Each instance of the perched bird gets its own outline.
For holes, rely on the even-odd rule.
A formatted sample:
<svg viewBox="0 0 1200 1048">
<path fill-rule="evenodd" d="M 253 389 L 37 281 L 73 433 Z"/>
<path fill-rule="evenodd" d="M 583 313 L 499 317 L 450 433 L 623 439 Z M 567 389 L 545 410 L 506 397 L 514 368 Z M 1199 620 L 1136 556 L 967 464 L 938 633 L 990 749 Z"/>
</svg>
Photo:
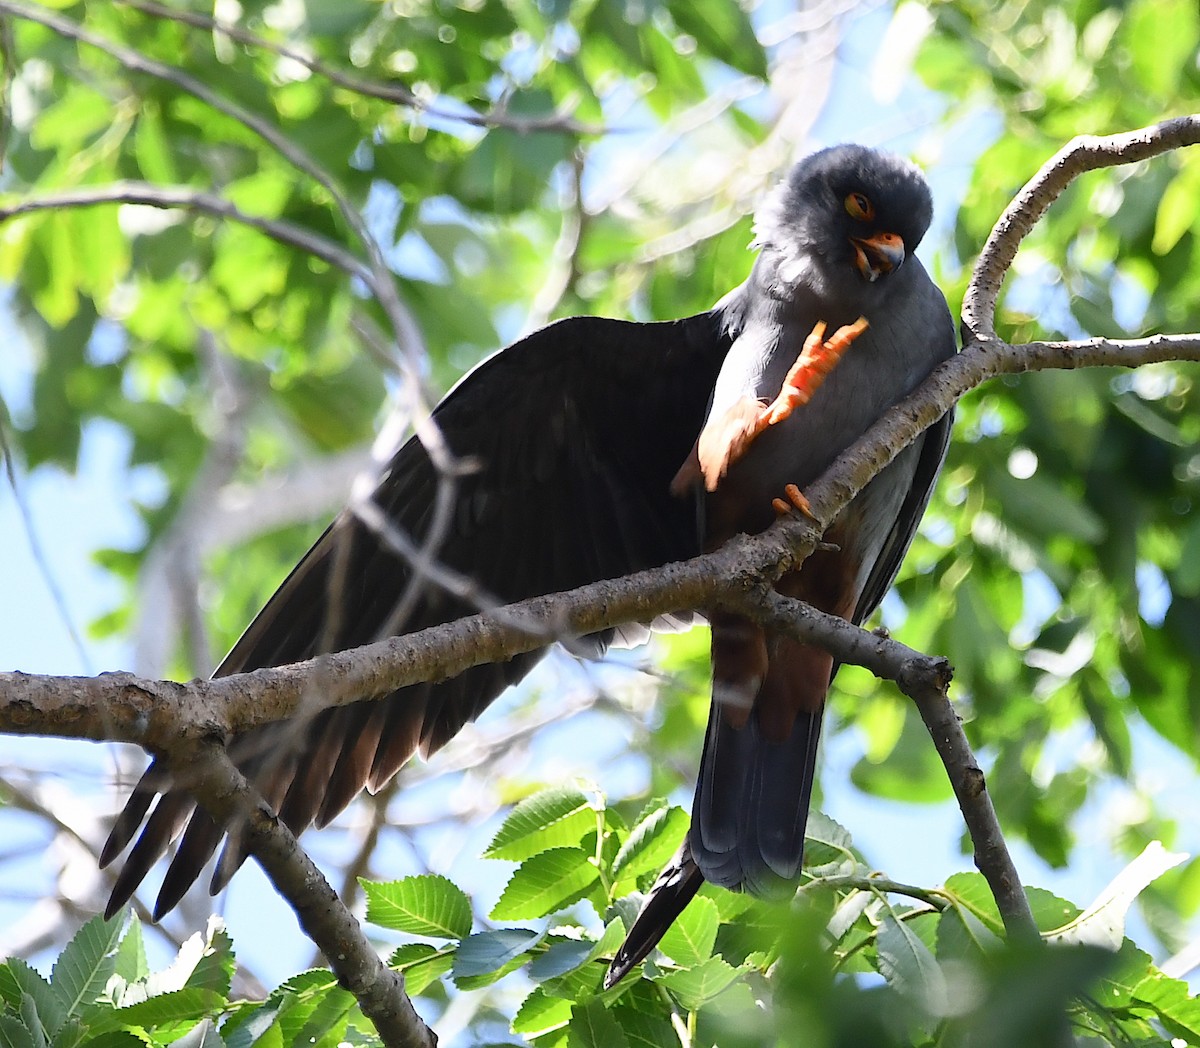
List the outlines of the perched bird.
<svg viewBox="0 0 1200 1048">
<path fill-rule="evenodd" d="M 904 160 L 855 145 L 816 152 L 795 166 L 757 214 L 753 273 L 709 312 L 671 322 L 642 324 L 583 316 L 554 323 L 489 358 L 461 381 L 432 412 L 455 469 L 441 468 L 418 438 L 403 444 L 380 474 L 371 499 L 391 535 L 361 512 L 343 511 L 303 558 L 216 671 L 217 676 L 290 663 L 473 614 L 481 599 L 510 602 L 684 559 L 770 524 L 781 510 L 805 507 L 802 491 L 886 410 L 957 349 L 946 302 L 913 254 L 931 219 L 931 195 L 920 171 Z M 828 653 L 770 633 L 738 616 L 714 612 L 712 622 L 713 700 L 687 844 L 653 891 L 609 975 L 612 982 L 644 957 L 704 880 L 757 892 L 795 879 L 800 867 L 823 702 L 835 667 Z M 231 757 L 295 833 L 328 822 L 364 788 L 379 789 L 414 754 L 435 752 L 544 655 L 544 650 L 468 670 L 447 681 L 408 686 L 379 701 L 353 704 L 253 730 L 229 743 Z M 777 590 L 858 623 L 872 612 L 893 580 L 927 502 L 948 442 L 947 416 L 906 449 L 854 500 L 825 536 L 828 546 L 777 582 Z M 140 780 L 109 835 L 100 863 L 110 864 L 141 830 L 114 887 L 107 913 L 115 913 L 183 830 L 154 907 L 156 919 L 175 906 L 227 835 L 210 890 L 220 890 L 246 857 L 240 832 L 217 824 L 189 798 L 185 782 L 156 759 Z M 615 636 L 609 631 L 578 642 L 600 654 Z"/>
<path fill-rule="evenodd" d="M 944 298 L 912 253 L 928 228 L 932 213 L 931 195 L 920 171 L 902 160 L 858 147 L 839 147 L 816 154 L 798 164 L 758 215 L 756 241 L 762 249 L 747 282 L 725 301 L 736 336 L 718 377 L 696 450 L 675 479 L 676 489 L 689 483 L 705 487 L 705 548 L 715 548 L 739 532 L 761 532 L 774 518 L 772 503 L 791 486 L 812 482 L 894 402 L 912 390 L 938 363 L 957 352 L 953 324 Z M 824 700 L 836 666 L 827 651 L 770 633 L 736 614 L 711 614 L 713 697 L 687 839 L 654 887 L 607 974 L 610 986 L 648 953 L 704 881 L 761 894 L 795 880 L 800 869 Z M 952 420 L 948 414 L 906 449 L 860 493 L 823 537 L 834 548 L 815 551 L 798 570 L 779 578 L 775 590 L 858 624 L 877 607 L 899 570 L 945 456 Z M 838 325 L 851 343 L 809 403 L 766 425 L 788 397 L 788 373 L 814 325 Z M 869 325 L 861 331 L 855 317 L 866 317 Z M 803 505 L 794 488 L 787 501 Z"/>
</svg>

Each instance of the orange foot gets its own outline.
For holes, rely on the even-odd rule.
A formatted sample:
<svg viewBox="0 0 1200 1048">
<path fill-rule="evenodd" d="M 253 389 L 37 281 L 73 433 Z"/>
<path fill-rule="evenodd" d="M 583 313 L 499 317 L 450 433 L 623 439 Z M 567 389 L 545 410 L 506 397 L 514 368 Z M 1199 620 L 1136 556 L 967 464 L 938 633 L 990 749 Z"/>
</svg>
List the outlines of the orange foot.
<svg viewBox="0 0 1200 1048">
<path fill-rule="evenodd" d="M 769 427 L 787 419 L 796 408 L 808 402 L 854 340 L 868 328 L 868 321 L 861 317 L 852 324 L 841 326 L 829 339 L 824 338 L 827 324 L 818 321 L 806 339 L 801 352 L 785 378 L 778 395 L 768 405 L 747 396 L 736 403 L 719 419 L 711 419 L 700 436 L 694 455 L 684 464 L 671 487 L 678 493 L 686 488 L 698 472 L 702 476 L 707 490 L 714 491 L 732 464 L 742 457 L 756 438 Z M 803 513 L 808 510 L 794 503 Z"/>
<path fill-rule="evenodd" d="M 807 338 L 800 354 L 785 378 L 780 393 L 764 412 L 764 426 L 773 425 L 787 418 L 796 407 L 806 404 L 838 362 L 851 343 L 869 327 L 866 317 L 861 317 L 852 324 L 842 326 L 828 339 L 824 338 L 826 323 L 818 322 Z"/>
<path fill-rule="evenodd" d="M 772 505 L 778 515 L 783 516 L 790 514 L 793 509 L 813 520 L 817 519 L 811 508 L 809 501 L 800 489 L 794 484 L 786 484 L 784 491 L 787 500 L 780 498 L 772 499 Z"/>
</svg>

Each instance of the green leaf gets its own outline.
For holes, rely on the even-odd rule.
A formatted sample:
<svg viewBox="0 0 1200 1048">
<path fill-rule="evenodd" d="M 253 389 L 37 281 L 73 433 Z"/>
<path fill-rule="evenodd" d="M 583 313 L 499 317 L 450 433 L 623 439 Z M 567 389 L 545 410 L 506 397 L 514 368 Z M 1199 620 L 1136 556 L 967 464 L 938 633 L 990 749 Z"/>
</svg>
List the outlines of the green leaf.
<svg viewBox="0 0 1200 1048">
<path fill-rule="evenodd" d="M 599 878 L 599 871 L 588 855 L 575 848 L 556 848 L 535 855 L 525 861 L 514 873 L 490 914 L 493 919 L 510 920 L 542 917 L 580 899 Z"/>
<path fill-rule="evenodd" d="M 96 1001 L 103 991 L 116 966 L 113 952 L 117 946 L 121 930 L 121 922 L 117 919 L 106 921 L 98 915 L 85 923 L 63 950 L 52 970 L 51 985 L 70 1016 L 78 1015 L 84 1007 Z"/>
<path fill-rule="evenodd" d="M 528 966 L 527 973 L 531 980 L 540 981 L 560 976 L 577 968 L 588 961 L 595 954 L 597 944 L 588 940 L 565 939 L 550 944 L 546 950 L 535 957 Z"/>
<path fill-rule="evenodd" d="M 114 960 L 114 969 L 116 974 L 128 982 L 132 982 L 143 979 L 149 974 L 149 969 L 142 926 L 135 912 L 129 916 L 129 923 L 117 949 Z M 123 909 L 115 919 L 119 923 L 123 923 L 127 910 Z"/>
<path fill-rule="evenodd" d="M 454 952 L 448 948 L 438 949 L 426 943 L 409 943 L 396 948 L 389 960 L 389 966 L 402 973 L 405 981 L 405 990 L 410 995 L 418 995 L 451 969 L 454 962 Z"/>
<path fill-rule="evenodd" d="M 938 921 L 937 932 L 937 955 L 939 962 L 950 958 L 974 962 L 1003 945 L 1002 941 L 967 906 L 953 905 L 944 911 Z"/>
<path fill-rule="evenodd" d="M 1164 873 L 1186 861 L 1188 857 L 1185 853 L 1168 853 L 1159 841 L 1151 841 L 1133 861 L 1128 864 L 1100 894 L 1092 905 L 1068 923 L 1046 935 L 1047 939 L 1063 943 L 1090 944 L 1114 950 L 1119 948 L 1124 938 L 1125 920 L 1127 912 L 1137 897 L 1147 886 Z"/>
<path fill-rule="evenodd" d="M 1055 481 L 1038 473 L 1019 481 L 1006 472 L 998 469 L 989 474 L 987 482 L 990 490 L 1003 506 L 1006 520 L 1028 531 L 1034 538 L 1041 539 L 1055 535 L 1065 535 L 1085 544 L 1097 544 L 1106 536 L 1107 528 L 1102 518 L 1087 505 Z"/>
<path fill-rule="evenodd" d="M 367 921 L 385 928 L 433 937 L 461 939 L 469 935 L 472 923 L 470 903 L 465 893 L 448 879 L 439 875 L 418 875 L 386 883 L 377 883 L 359 879 L 367 898 Z"/>
<path fill-rule="evenodd" d="M 204 1019 L 182 1037 L 172 1042 L 173 1048 L 226 1048 L 212 1020 Z M 311 1043 L 309 1042 L 294 1042 L 298 1043 Z"/>
<path fill-rule="evenodd" d="M 681 967 L 691 967 L 707 961 L 712 955 L 719 924 L 719 915 L 716 905 L 705 897 L 696 896 L 670 926 L 658 944 L 659 949 Z"/>
<path fill-rule="evenodd" d="M 1170 978 L 1156 971 L 1135 985 L 1131 995 L 1132 1001 L 1152 1008 L 1168 1027 L 1173 1034 L 1187 1038 L 1190 1044 L 1200 1043 L 1200 1000 L 1190 994 L 1188 985 L 1181 980 Z"/>
<path fill-rule="evenodd" d="M 513 1033 L 537 1036 L 562 1027 L 571 1019 L 572 1007 L 569 1001 L 547 995 L 541 988 L 535 988 L 524 1000 L 513 1019 L 511 1027 Z"/>
<path fill-rule="evenodd" d="M 612 864 L 612 875 L 614 879 L 628 880 L 659 869 L 666 863 L 678 848 L 686 834 L 689 823 L 688 815 L 678 806 L 668 806 L 664 803 L 656 807 L 638 821 L 619 850 Z"/>
<path fill-rule="evenodd" d="M 219 922 L 214 921 L 208 926 L 205 948 L 185 982 L 185 987 L 205 990 L 225 996 L 229 994 L 233 973 L 236 966 L 232 939 Z"/>
<path fill-rule="evenodd" d="M 655 1013 L 634 1007 L 628 1007 L 620 1002 L 611 1009 L 612 1015 L 618 1022 L 626 1036 L 631 1048 L 671 1048 L 678 1043 L 678 1036 L 663 1010 Z"/>
<path fill-rule="evenodd" d="M 196 1021 L 209 1016 L 218 1015 L 227 1003 L 225 996 L 211 990 L 196 988 L 184 988 L 150 997 L 137 1003 L 101 1012 L 89 1019 L 89 1027 L 98 1033 L 124 1026 L 151 1029 L 177 1023 Z"/>
<path fill-rule="evenodd" d="M 520 861 L 541 852 L 560 847 L 577 845 L 586 833 L 596 829 L 595 800 L 578 787 L 564 786 L 541 791 L 519 803 L 507 817 L 484 853 L 486 858 Z"/>
<path fill-rule="evenodd" d="M 947 1015 L 949 998 L 945 978 L 933 954 L 921 939 L 902 921 L 888 912 L 884 917 L 876 937 L 876 942 L 880 971 L 891 986 L 904 996 L 916 1002 L 925 1011 L 936 1016 Z"/>
<path fill-rule="evenodd" d="M 738 4 L 718 4 L 698 5 L 688 0 L 668 0 L 667 7 L 679 28 L 695 37 L 708 53 L 740 71 L 766 80 L 768 74 L 765 54 L 757 38 L 747 12 Z"/>
<path fill-rule="evenodd" d="M 568 1029 L 567 1048 L 629 1048 L 629 1043 L 624 1033 L 610 1012 L 599 999 L 593 998 L 574 1007 Z"/>
<path fill-rule="evenodd" d="M 7 1005 L 14 1010 L 18 1007 L 22 990 L 7 962 L 2 962 L 0 966 L 0 1002 Z M 4 1011 L 0 1007 L 0 1012 Z"/>
<path fill-rule="evenodd" d="M 36 1002 L 29 994 L 23 992 L 19 1009 L 20 1020 L 32 1036 L 33 1042 L 38 1048 L 46 1048 L 50 1037 L 61 1028 L 61 1023 L 52 1030 L 48 1028 L 45 1020 L 39 1013 Z"/>
<path fill-rule="evenodd" d="M 723 991 L 738 977 L 739 971 L 726 962 L 723 958 L 714 956 L 704 962 L 689 969 L 673 971 L 655 979 L 657 983 L 667 988 L 687 1010 L 696 1010 Z"/>
<path fill-rule="evenodd" d="M 6 1014 L 0 1014 L 0 1048 L 42 1048 L 45 1043 L 44 1039 L 37 1040 L 27 1026 L 19 1019 L 12 1015 Z"/>
<path fill-rule="evenodd" d="M 21 959 L 13 957 L 8 959 L 7 966 L 20 990 L 19 1007 L 24 1010 L 26 998 L 32 1002 L 33 1007 L 47 1033 L 51 1036 L 60 1028 L 67 1018 L 66 1007 L 50 984 L 40 974 Z"/>
<path fill-rule="evenodd" d="M 455 979 L 494 974 L 525 954 L 541 940 L 542 936 L 534 930 L 518 929 L 502 929 L 471 935 L 462 942 L 454 956 L 453 972 Z"/>
</svg>

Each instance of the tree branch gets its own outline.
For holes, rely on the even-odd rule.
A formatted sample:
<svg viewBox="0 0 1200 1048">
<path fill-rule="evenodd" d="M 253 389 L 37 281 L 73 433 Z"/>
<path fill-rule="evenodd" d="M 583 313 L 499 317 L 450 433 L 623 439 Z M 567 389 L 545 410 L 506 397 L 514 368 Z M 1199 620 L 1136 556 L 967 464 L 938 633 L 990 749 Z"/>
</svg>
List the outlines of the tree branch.
<svg viewBox="0 0 1200 1048">
<path fill-rule="evenodd" d="M 149 206 L 155 208 L 194 211 L 234 221 L 258 230 L 278 242 L 300 250 L 366 282 L 370 281 L 370 270 L 363 261 L 336 243 L 307 229 L 282 220 L 268 219 L 245 212 L 229 201 L 216 195 L 184 187 L 171 187 L 136 181 L 119 181 L 99 186 L 86 186 L 33 197 L 26 196 L 0 206 L 0 222 L 37 212 L 122 204 Z"/>
<path fill-rule="evenodd" d="M 962 306 L 962 338 L 965 345 L 975 342 L 989 342 L 995 338 L 994 319 L 999 290 L 1021 243 L 1053 203 L 1074 179 L 1085 172 L 1141 161 L 1175 149 L 1200 143 L 1200 114 L 1193 114 L 1125 133 L 1108 136 L 1081 136 L 1074 139 L 1047 161 L 1011 202 L 993 228 L 975 264 Z"/>
<path fill-rule="evenodd" d="M 404 990 L 403 977 L 383 962 L 356 920 L 286 826 L 251 787 L 230 760 L 222 745 L 212 739 L 182 739 L 166 754 L 173 767 L 187 767 L 195 772 L 190 791 L 214 818 L 226 824 L 239 823 L 244 827 L 250 849 L 276 888 L 289 903 L 305 933 L 321 949 L 341 985 L 352 993 L 388 1048 L 433 1048 L 438 1039 L 419 1017 Z"/>
<path fill-rule="evenodd" d="M 494 109 L 486 113 L 478 113 L 461 103 L 462 109 L 442 107 L 421 98 L 406 86 L 373 81 L 353 76 L 295 49 L 282 45 L 225 21 L 219 21 L 201 13 L 166 7 L 148 0 L 116 0 L 120 4 L 152 17 L 164 19 L 202 29 L 277 55 L 295 63 L 353 93 L 399 105 L 441 119 L 481 128 L 504 128 L 522 134 L 546 132 L 599 136 L 609 132 L 607 127 L 578 122 L 565 111 L 546 116 L 516 116 Z"/>
</svg>

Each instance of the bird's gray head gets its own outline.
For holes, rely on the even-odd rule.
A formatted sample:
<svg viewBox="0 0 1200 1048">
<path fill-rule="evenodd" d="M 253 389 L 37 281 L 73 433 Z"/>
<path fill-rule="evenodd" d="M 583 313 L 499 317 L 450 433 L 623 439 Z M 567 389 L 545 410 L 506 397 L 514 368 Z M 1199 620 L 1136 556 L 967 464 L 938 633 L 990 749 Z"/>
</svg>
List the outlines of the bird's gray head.
<svg viewBox="0 0 1200 1048">
<path fill-rule="evenodd" d="M 798 163 L 761 208 L 755 221 L 755 244 L 763 249 L 763 261 L 774 264 L 774 278 L 783 294 L 804 285 L 820 298 L 832 302 L 863 301 L 883 292 L 891 276 L 920 243 L 932 218 L 932 200 L 928 184 L 919 169 L 903 158 L 855 145 L 843 145 L 819 151 Z"/>
</svg>

